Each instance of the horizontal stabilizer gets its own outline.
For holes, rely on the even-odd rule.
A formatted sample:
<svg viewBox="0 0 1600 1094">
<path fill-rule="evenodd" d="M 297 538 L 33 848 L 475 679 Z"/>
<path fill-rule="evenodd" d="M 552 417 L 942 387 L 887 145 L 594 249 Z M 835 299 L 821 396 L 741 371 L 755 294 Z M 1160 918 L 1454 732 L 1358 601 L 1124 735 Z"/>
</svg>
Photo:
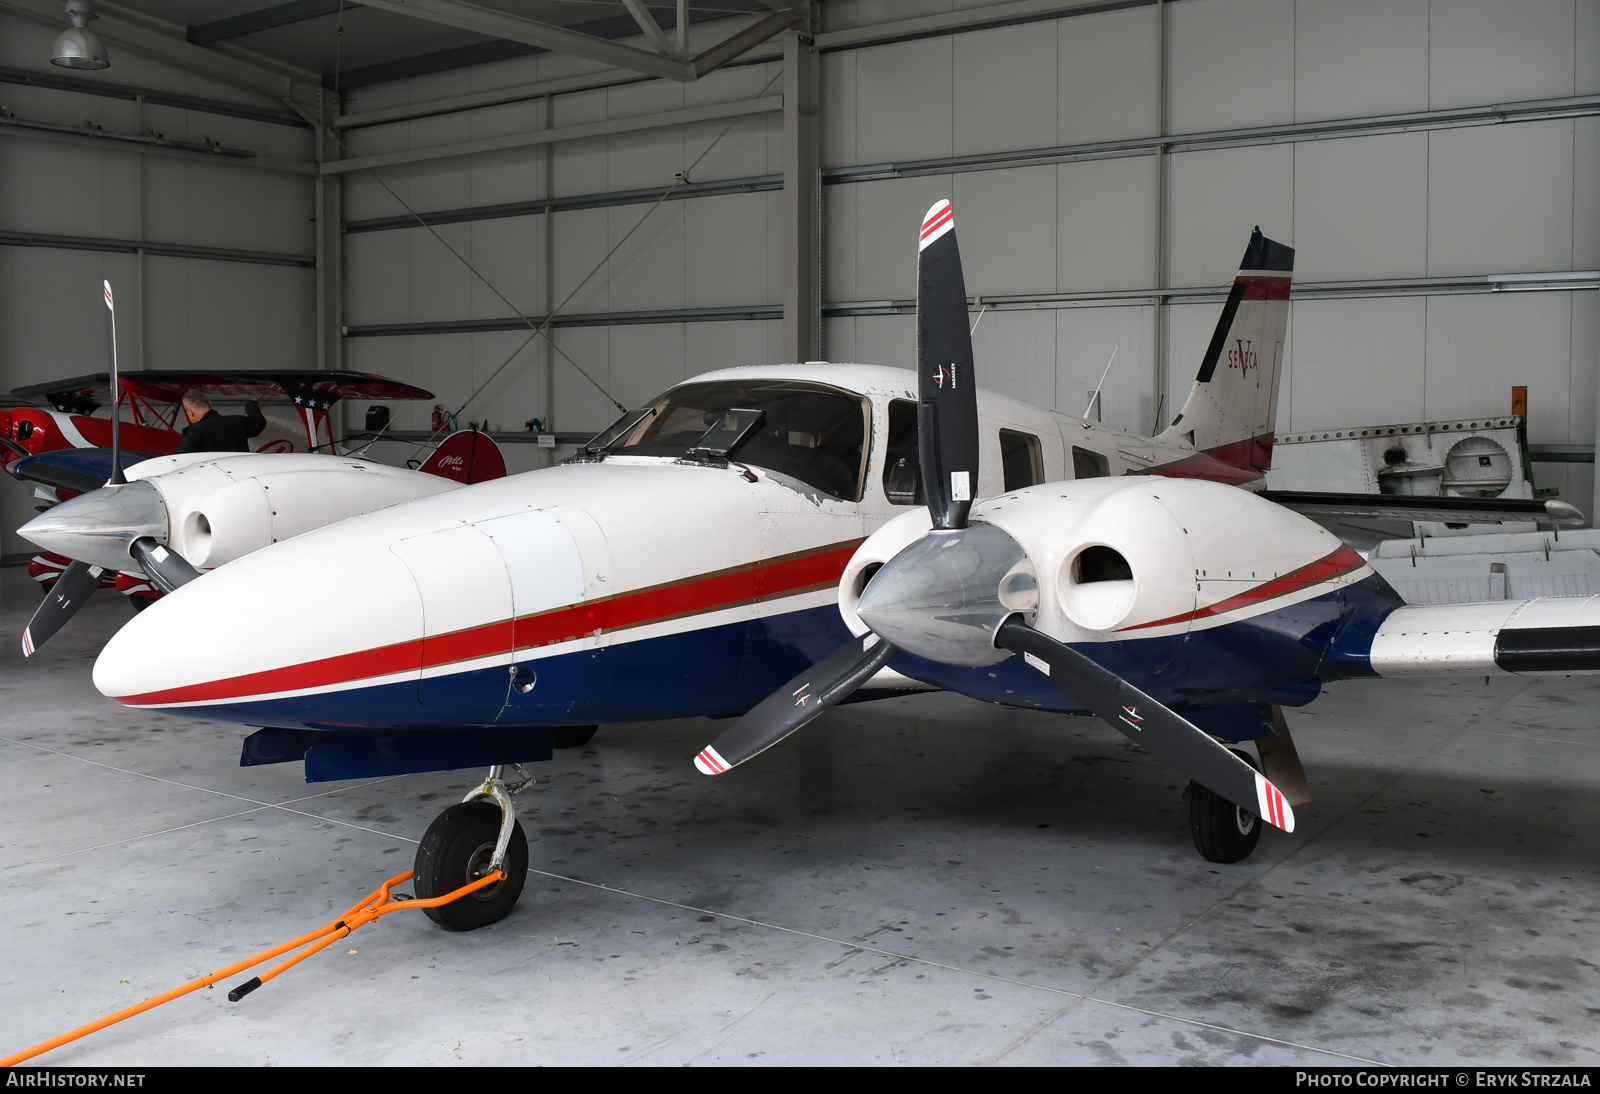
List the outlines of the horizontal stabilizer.
<svg viewBox="0 0 1600 1094">
<path fill-rule="evenodd" d="M 1387 616 L 1374 636 L 1370 656 L 1372 669 L 1382 677 L 1516 674 L 1521 675 L 1600 674 L 1600 597 L 1547 597 L 1516 601 L 1504 600 L 1402 607 Z"/>
<path fill-rule="evenodd" d="M 1310 517 L 1340 517 L 1384 520 L 1465 523 L 1537 522 L 1568 525 L 1582 524 L 1583 514 L 1567 502 L 1548 500 L 1353 493 L 1331 493 L 1284 491 L 1263 491 L 1260 497 Z"/>
</svg>

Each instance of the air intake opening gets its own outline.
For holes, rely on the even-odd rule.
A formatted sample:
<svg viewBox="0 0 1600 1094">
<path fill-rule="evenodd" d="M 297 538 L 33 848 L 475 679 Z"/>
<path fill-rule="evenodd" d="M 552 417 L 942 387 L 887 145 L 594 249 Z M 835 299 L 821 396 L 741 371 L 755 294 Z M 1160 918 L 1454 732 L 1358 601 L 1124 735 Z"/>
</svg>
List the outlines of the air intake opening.
<svg viewBox="0 0 1600 1094">
<path fill-rule="evenodd" d="M 1119 552 L 1108 546 L 1097 545 L 1086 548 L 1078 555 L 1073 566 L 1073 581 L 1078 584 L 1113 581 L 1132 581 L 1132 573 L 1129 564 Z"/>
<path fill-rule="evenodd" d="M 855 601 L 859 601 L 870 581 L 883 566 L 882 562 L 875 562 L 864 567 L 857 575 L 853 584 L 852 592 Z"/>
</svg>

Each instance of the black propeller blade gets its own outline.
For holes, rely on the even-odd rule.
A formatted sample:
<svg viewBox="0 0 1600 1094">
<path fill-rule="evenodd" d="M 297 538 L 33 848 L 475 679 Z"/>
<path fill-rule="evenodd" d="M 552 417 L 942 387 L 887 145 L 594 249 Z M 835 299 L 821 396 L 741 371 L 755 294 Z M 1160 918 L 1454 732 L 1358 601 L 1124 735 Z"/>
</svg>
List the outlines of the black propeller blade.
<svg viewBox="0 0 1600 1094">
<path fill-rule="evenodd" d="M 978 480 L 979 435 L 972 341 L 967 319 L 967 297 L 950 202 L 942 200 L 930 209 L 922 225 L 919 242 L 917 294 L 917 358 L 919 374 L 918 440 L 922 482 L 935 529 L 965 528 Z"/>
<path fill-rule="evenodd" d="M 175 552 L 159 544 L 151 537 L 145 536 L 134 540 L 128 550 L 149 579 L 164 592 L 170 593 L 201 575 L 183 558 Z"/>
<path fill-rule="evenodd" d="M 1183 717 L 1081 653 L 1012 617 L 1000 625 L 995 644 L 1025 658 L 1030 665 L 1047 675 L 1050 681 L 1149 752 L 1220 796 L 1289 833 L 1294 829 L 1294 813 L 1282 793 L 1248 764 Z"/>
<path fill-rule="evenodd" d="M 852 640 L 801 674 L 752 709 L 695 757 L 696 768 L 706 775 L 720 774 L 769 748 L 847 696 L 873 676 L 899 652 L 896 647 L 869 634 Z"/>
<path fill-rule="evenodd" d="M 25 656 L 30 656 L 56 633 L 77 612 L 99 585 L 104 572 L 102 568 L 80 561 L 73 561 L 60 575 L 30 621 L 22 637 L 22 648 Z"/>
</svg>

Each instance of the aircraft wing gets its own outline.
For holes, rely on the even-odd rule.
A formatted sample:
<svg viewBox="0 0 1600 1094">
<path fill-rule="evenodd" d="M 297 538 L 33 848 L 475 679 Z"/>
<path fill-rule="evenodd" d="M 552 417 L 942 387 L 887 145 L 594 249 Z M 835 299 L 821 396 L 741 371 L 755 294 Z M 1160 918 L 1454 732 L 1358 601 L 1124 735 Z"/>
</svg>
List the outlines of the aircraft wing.
<svg viewBox="0 0 1600 1094">
<path fill-rule="evenodd" d="M 1339 517 L 1402 521 L 1426 521 L 1470 524 L 1528 521 L 1568 525 L 1582 524 L 1584 517 L 1575 507 L 1565 502 L 1550 500 L 1309 492 L 1268 490 L 1259 493 L 1262 498 L 1310 517 Z"/>
<path fill-rule="evenodd" d="M 1520 675 L 1590 674 L 1600 672 L 1600 597 L 1548 597 L 1526 600 L 1407 606 L 1395 610 L 1383 620 L 1373 638 L 1370 655 L 1371 668 L 1382 677 L 1515 674 Z"/>
<path fill-rule="evenodd" d="M 48 452 L 16 461 L 8 470 L 19 479 L 80 494 L 97 489 L 107 483 L 111 474 L 112 452 L 105 448 L 75 448 Z M 125 451 L 123 455 L 124 465 L 129 466 L 152 457 L 142 453 Z"/>
<path fill-rule="evenodd" d="M 214 397 L 262 400 L 276 398 L 307 400 L 328 405 L 341 399 L 390 400 L 430 400 L 436 396 L 424 389 L 374 374 L 346 371 L 295 370 L 214 371 L 206 370 L 146 370 L 121 373 L 123 386 L 150 401 L 177 403 L 188 390 L 198 390 Z M 109 375 L 101 373 L 15 388 L 11 394 L 18 400 L 32 404 L 44 403 L 59 411 L 84 414 L 110 402 Z"/>
</svg>

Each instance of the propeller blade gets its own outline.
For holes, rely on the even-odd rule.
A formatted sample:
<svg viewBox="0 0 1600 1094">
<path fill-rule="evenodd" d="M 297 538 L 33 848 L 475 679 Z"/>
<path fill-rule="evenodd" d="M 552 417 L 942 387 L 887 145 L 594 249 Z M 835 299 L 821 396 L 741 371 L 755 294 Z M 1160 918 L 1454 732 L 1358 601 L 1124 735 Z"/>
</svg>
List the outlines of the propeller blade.
<svg viewBox="0 0 1600 1094">
<path fill-rule="evenodd" d="M 73 561 L 66 567 L 34 614 L 22 636 L 22 648 L 25 656 L 31 656 L 60 629 L 82 606 L 99 585 L 104 569 L 81 561 Z"/>
<path fill-rule="evenodd" d="M 1023 656 L 1031 666 L 1048 676 L 1053 684 L 1086 706 L 1101 719 L 1168 764 L 1239 807 L 1246 809 L 1286 832 L 1294 831 L 1294 814 L 1285 796 L 1257 771 L 1186 719 L 1081 653 L 1012 617 L 1000 626 L 995 644 Z"/>
<path fill-rule="evenodd" d="M 111 444 L 112 460 L 111 473 L 105 485 L 119 485 L 127 482 L 121 460 L 120 435 L 120 388 L 116 342 L 114 302 L 112 289 L 107 279 L 103 284 L 104 301 L 107 309 L 107 330 L 109 354 L 111 401 Z"/>
<path fill-rule="evenodd" d="M 869 633 L 849 642 L 801 674 L 752 709 L 695 757 L 695 767 L 704 774 L 717 775 L 761 753 L 846 697 L 873 676 L 900 651 L 882 639 L 867 647 L 876 636 Z"/>
<path fill-rule="evenodd" d="M 917 357 L 919 373 L 918 440 L 922 482 L 935 529 L 965 528 L 978 480 L 979 432 L 971 332 L 967 321 L 967 298 L 950 203 L 942 200 L 930 209 L 922 224 L 919 243 L 917 293 Z"/>
<path fill-rule="evenodd" d="M 201 576 L 181 555 L 159 544 L 151 537 L 145 536 L 137 539 L 130 545 L 129 552 L 149 579 L 166 594 Z"/>
</svg>

